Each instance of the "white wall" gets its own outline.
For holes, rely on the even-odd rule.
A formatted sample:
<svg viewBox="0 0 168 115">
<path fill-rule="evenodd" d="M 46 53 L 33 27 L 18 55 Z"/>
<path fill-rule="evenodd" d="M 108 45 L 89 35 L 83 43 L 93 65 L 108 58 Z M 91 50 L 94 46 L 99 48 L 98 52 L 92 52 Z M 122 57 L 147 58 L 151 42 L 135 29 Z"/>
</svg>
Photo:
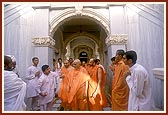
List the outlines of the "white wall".
<svg viewBox="0 0 168 115">
<path fill-rule="evenodd" d="M 34 20 L 34 10 L 28 5 L 22 5 L 24 6 L 16 5 L 18 6 L 12 5 L 8 5 L 10 6 L 5 7 L 4 12 L 4 55 L 11 54 L 9 55 L 14 55 L 16 59 L 20 75 L 20 77 L 24 77 L 25 75 L 26 70 L 25 70 L 32 62 L 31 63 L 31 58 L 35 55 L 34 48 L 31 42 L 31 39 L 33 35 L 34 25 L 35 27 Z M 12 7 L 15 6 L 14 8 Z"/>
<path fill-rule="evenodd" d="M 38 9 L 34 10 L 31 6 L 31 4 L 25 4 L 19 5 L 11 4 L 13 5 L 9 5 L 4 8 L 4 55 L 11 54 L 9 55 L 14 55 L 16 59 L 20 75 L 21 78 L 24 78 L 26 73 L 26 68 L 27 70 L 28 66 L 32 65 L 32 57 L 37 56 L 39 57 L 40 61 L 39 66 L 42 66 L 44 63 L 49 65 L 52 66 L 53 56 L 53 51 L 51 48 L 45 47 L 44 48 L 40 47 L 35 47 L 32 43 L 32 38 L 35 37 L 45 37 L 49 36 L 49 10 L 47 9 Z"/>
<path fill-rule="evenodd" d="M 155 79 L 154 79 L 152 71 L 153 68 L 164 68 L 164 29 L 163 25 L 164 25 L 163 13 L 159 13 L 156 11 L 143 6 L 143 5 L 134 6 L 136 5 L 131 6 L 131 5 L 125 7 L 126 18 L 127 23 L 126 30 L 128 34 L 128 39 L 127 50 L 135 50 L 137 53 L 138 57 L 137 62 L 142 65 L 146 68 L 149 74 L 151 80 L 153 92 L 153 98 L 154 98 L 156 102 L 158 98 L 155 98 L 158 96 L 156 91 L 155 93 L 155 91 L 157 87 L 153 87 L 153 84 L 158 84 L 160 83 Z M 158 89 L 162 88 L 158 85 Z M 142 8 L 141 10 L 139 9 Z"/>
</svg>

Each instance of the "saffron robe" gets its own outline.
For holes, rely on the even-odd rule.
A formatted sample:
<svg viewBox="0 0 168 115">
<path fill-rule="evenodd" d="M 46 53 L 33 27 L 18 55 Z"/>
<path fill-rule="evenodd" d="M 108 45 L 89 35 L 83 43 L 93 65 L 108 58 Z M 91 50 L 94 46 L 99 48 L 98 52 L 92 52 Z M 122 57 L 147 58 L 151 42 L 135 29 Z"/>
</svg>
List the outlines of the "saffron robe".
<svg viewBox="0 0 168 115">
<path fill-rule="evenodd" d="M 120 61 L 116 64 L 114 77 L 112 81 L 112 94 L 111 98 L 112 102 L 112 111 L 127 111 L 128 109 L 128 104 L 129 92 L 129 88 L 126 81 L 125 75 L 124 73 L 128 71 L 129 71 L 129 67 L 126 65 L 125 65 L 123 61 Z"/>
<path fill-rule="evenodd" d="M 104 107 L 108 106 L 107 105 L 106 97 L 104 91 L 104 87 L 106 79 L 106 75 L 105 77 L 106 74 L 104 70 L 101 66 L 97 65 L 94 65 L 96 66 L 90 68 L 90 77 L 91 79 L 89 81 L 89 98 L 90 104 L 89 102 L 89 107 L 91 111 L 101 111 L 103 108 Z M 97 95 L 96 98 L 91 97 L 91 95 L 95 92 L 98 85 L 98 69 L 99 67 L 102 71 L 102 75 L 101 79 L 100 90 L 99 90 Z"/>
<path fill-rule="evenodd" d="M 71 66 L 67 67 L 69 68 L 62 67 L 61 70 L 62 75 L 64 75 L 62 79 L 61 86 L 60 84 L 60 89 L 58 93 L 58 97 L 60 98 L 62 102 L 62 106 L 63 106 L 65 110 L 68 109 L 69 109 L 68 99 L 68 95 L 67 86 L 69 85 L 67 85 L 69 82 L 69 72 L 73 70 L 74 68 Z"/>
<path fill-rule="evenodd" d="M 80 68 L 76 70 L 76 69 L 73 70 L 69 72 L 69 76 L 70 76 L 68 87 L 69 87 L 68 99 L 68 103 L 70 103 L 71 107 L 72 110 L 75 111 L 83 110 L 87 110 L 87 104 L 88 104 L 85 97 L 86 87 L 86 83 L 90 78 L 90 77 L 87 72 L 85 68 L 81 66 L 80 67 Z"/>
</svg>

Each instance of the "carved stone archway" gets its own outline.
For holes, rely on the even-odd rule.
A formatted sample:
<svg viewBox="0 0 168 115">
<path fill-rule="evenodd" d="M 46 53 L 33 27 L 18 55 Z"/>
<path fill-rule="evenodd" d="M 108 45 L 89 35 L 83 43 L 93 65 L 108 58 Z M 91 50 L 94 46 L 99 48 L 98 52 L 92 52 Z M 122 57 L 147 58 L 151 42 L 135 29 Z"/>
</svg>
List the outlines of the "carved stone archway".
<svg viewBox="0 0 168 115">
<path fill-rule="evenodd" d="M 65 43 L 66 47 L 66 53 L 65 55 L 67 59 L 71 57 L 72 58 L 78 58 L 79 53 L 83 51 L 87 52 L 88 56 L 89 54 L 89 58 L 92 57 L 99 58 L 100 56 L 100 52 L 98 52 L 98 48 L 99 48 L 98 44 L 91 38 L 87 36 L 76 36 L 76 37 L 71 39 L 71 40 L 68 41 L 68 43 Z M 83 47 L 82 51 L 80 48 L 80 51 L 77 51 L 77 54 L 74 54 L 74 49 L 78 47 Z M 90 51 L 92 50 L 92 52 L 88 52 Z"/>
<path fill-rule="evenodd" d="M 75 33 L 66 38 L 66 40 L 64 42 L 65 46 L 67 46 L 67 44 L 75 38 L 79 37 L 80 36 L 84 36 L 93 41 L 97 44 L 99 43 L 99 40 L 96 38 L 97 37 L 89 33 L 85 32 L 80 32 L 82 33 L 76 32 L 78 33 Z"/>
<path fill-rule="evenodd" d="M 72 19 L 72 18 L 76 17 L 80 17 L 89 19 L 94 21 L 104 29 L 108 37 L 110 33 L 109 21 L 106 17 L 102 15 L 93 9 L 91 8 L 83 8 L 81 5 L 80 7 L 78 6 L 74 8 L 69 8 L 65 10 L 64 10 L 54 17 L 50 22 L 50 35 L 53 39 L 54 34 L 56 31 L 60 26 L 61 25 L 65 22 Z"/>
<path fill-rule="evenodd" d="M 94 51 L 93 49 L 88 46 L 87 45 L 87 49 L 83 49 L 79 47 L 83 47 L 81 46 L 77 46 L 73 48 L 72 51 L 77 53 L 74 53 L 74 58 L 81 58 L 79 56 L 81 52 L 86 52 L 87 53 L 87 57 L 88 59 L 92 57 L 93 57 Z M 87 50 L 88 49 L 90 50 Z M 79 51 L 76 51 L 77 50 Z"/>
</svg>

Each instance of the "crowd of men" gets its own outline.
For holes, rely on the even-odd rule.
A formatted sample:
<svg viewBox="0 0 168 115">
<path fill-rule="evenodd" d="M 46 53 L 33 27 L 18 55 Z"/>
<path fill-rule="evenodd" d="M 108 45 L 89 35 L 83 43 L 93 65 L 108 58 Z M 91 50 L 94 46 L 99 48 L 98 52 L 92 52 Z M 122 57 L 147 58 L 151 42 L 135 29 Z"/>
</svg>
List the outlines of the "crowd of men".
<svg viewBox="0 0 168 115">
<path fill-rule="evenodd" d="M 100 63 L 100 60 L 92 58 L 87 62 L 83 63 L 78 59 L 73 60 L 71 57 L 68 61 L 67 59 L 62 62 L 61 58 L 58 59 L 58 61 L 53 60 L 53 71 L 48 65 L 44 65 L 40 68 L 38 67 L 39 59 L 38 57 L 33 57 L 32 60 L 33 65 L 26 69 L 26 73 L 25 82 L 21 79 L 15 71 L 15 64 L 11 55 L 5 55 L 4 58 L 4 110 L 7 111 L 46 111 L 51 111 L 52 107 L 55 103 L 58 97 L 61 101 L 61 110 L 68 111 L 103 111 L 103 109 L 109 105 L 107 102 L 105 92 L 106 74 L 107 74 L 104 68 Z M 149 77 L 147 72 L 144 67 L 136 63 L 137 59 L 137 55 L 135 51 L 129 51 L 125 52 L 124 50 L 120 49 L 116 51 L 116 55 L 111 59 L 112 63 L 110 68 L 113 73 L 112 85 L 111 102 L 111 111 L 152 111 L 151 90 L 151 85 Z"/>
</svg>

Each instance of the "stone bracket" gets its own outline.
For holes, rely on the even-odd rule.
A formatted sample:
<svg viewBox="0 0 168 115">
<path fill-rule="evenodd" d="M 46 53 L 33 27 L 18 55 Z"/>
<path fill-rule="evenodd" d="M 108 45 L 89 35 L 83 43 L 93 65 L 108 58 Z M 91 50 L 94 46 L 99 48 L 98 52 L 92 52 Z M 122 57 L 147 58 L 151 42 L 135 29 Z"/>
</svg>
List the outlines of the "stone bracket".
<svg viewBox="0 0 168 115">
<path fill-rule="evenodd" d="M 52 38 L 48 36 L 46 37 L 36 37 L 32 38 L 32 42 L 34 45 L 35 46 L 45 47 L 49 47 L 53 48 L 55 44 L 55 40 Z"/>
<path fill-rule="evenodd" d="M 126 34 L 113 34 L 107 38 L 106 39 L 105 41 L 108 47 L 110 45 L 116 45 L 114 44 L 119 45 L 123 45 L 127 44 L 128 39 L 128 35 Z"/>
</svg>

